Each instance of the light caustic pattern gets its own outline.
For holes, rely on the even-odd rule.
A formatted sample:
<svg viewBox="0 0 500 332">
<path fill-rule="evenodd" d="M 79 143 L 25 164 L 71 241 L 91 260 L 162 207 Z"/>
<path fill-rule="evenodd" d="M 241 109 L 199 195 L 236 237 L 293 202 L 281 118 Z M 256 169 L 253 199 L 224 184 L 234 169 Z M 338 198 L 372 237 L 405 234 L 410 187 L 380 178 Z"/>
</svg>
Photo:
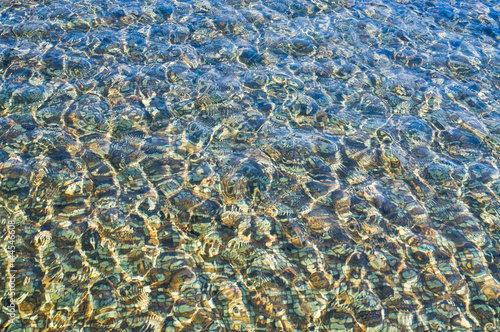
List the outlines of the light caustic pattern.
<svg viewBox="0 0 500 332">
<path fill-rule="evenodd" d="M 10 331 L 498 331 L 500 323 L 500 183 L 498 166 L 500 151 L 500 7 L 496 1 L 225 0 L 201 1 L 25 1 L 0 1 L 0 148 L 1 290 L 0 325 Z M 9 325 L 9 279 L 15 274 L 16 323 Z M 15 224 L 15 264 L 9 267 L 8 223 Z"/>
</svg>

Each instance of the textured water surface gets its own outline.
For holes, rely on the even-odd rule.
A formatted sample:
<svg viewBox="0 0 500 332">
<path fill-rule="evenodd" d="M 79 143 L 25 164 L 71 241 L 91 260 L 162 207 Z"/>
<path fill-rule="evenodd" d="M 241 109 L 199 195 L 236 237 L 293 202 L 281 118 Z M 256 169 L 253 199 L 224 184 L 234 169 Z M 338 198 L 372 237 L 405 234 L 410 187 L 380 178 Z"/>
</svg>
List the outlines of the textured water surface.
<svg viewBox="0 0 500 332">
<path fill-rule="evenodd" d="M 0 2 L 0 141 L 1 298 L 0 325 L 4 331 L 498 331 L 500 324 L 500 163 L 500 5 L 495 1 L 220 0 L 200 1 L 27 1 L 5 0 Z M 14 321 L 9 319 L 11 300 L 15 303 Z"/>
</svg>

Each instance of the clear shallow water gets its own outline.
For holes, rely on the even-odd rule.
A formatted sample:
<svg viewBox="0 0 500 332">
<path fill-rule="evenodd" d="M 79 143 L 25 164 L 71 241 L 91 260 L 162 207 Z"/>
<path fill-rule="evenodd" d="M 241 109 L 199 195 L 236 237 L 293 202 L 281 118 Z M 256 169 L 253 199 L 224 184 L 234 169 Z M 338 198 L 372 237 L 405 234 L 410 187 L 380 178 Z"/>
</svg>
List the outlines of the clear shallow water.
<svg viewBox="0 0 500 332">
<path fill-rule="evenodd" d="M 500 322 L 499 228 L 500 82 L 500 8 L 496 2 L 394 1 L 272 1 L 117 1 L 112 4 L 98 1 L 5 1 L 0 4 L 0 198 L 3 243 L 0 257 L 3 294 L 0 324 L 9 331 L 405 331 L 496 331 Z M 9 266 L 9 248 L 9 225 L 15 225 L 15 262 Z M 16 304 L 14 325 L 8 322 L 11 297 Z"/>
</svg>

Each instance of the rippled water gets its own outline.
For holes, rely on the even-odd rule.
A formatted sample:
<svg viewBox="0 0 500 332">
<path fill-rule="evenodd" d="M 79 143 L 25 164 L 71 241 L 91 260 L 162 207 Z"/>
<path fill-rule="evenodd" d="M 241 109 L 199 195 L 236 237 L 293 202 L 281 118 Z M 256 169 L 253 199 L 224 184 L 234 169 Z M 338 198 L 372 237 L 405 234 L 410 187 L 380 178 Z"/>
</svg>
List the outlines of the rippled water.
<svg viewBox="0 0 500 332">
<path fill-rule="evenodd" d="M 495 1 L 357 1 L 353 0 L 169 1 L 27 1 L 5 0 L 0 3 L 0 213 L 2 226 L 0 327 L 16 331 L 498 331 L 500 323 L 500 183 L 498 165 L 500 154 L 500 5 Z"/>
</svg>

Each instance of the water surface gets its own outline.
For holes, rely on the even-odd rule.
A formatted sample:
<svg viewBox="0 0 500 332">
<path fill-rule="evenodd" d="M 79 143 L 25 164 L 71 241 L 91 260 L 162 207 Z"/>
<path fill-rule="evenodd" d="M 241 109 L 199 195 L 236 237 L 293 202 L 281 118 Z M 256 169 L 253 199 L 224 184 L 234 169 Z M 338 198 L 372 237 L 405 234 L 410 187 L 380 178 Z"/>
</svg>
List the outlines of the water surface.
<svg viewBox="0 0 500 332">
<path fill-rule="evenodd" d="M 500 326 L 500 185 L 498 165 L 500 154 L 500 7 L 496 1 L 357 1 L 353 0 L 259 1 L 8 1 L 0 2 L 0 218 L 2 222 L 1 280 L 2 294 L 1 327 L 8 331 L 495 331 Z M 11 300 L 16 304 L 14 324 L 8 319 Z M 15 241 L 10 242 L 9 225 L 15 225 Z"/>
</svg>

